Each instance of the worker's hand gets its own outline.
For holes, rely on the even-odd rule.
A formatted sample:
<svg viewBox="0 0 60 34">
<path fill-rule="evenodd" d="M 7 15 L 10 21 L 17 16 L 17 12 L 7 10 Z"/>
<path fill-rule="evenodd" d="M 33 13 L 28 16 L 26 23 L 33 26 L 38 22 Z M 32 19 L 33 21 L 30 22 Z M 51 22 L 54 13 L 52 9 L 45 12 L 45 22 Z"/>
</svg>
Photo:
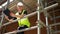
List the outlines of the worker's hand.
<svg viewBox="0 0 60 34">
<path fill-rule="evenodd" d="M 13 19 L 10 19 L 9 22 L 13 22 Z"/>
<path fill-rule="evenodd" d="M 20 18 L 23 18 L 24 16 L 25 15 L 20 15 Z"/>
<path fill-rule="evenodd" d="M 16 15 L 17 18 L 23 18 L 25 16 L 21 15 Z"/>
</svg>

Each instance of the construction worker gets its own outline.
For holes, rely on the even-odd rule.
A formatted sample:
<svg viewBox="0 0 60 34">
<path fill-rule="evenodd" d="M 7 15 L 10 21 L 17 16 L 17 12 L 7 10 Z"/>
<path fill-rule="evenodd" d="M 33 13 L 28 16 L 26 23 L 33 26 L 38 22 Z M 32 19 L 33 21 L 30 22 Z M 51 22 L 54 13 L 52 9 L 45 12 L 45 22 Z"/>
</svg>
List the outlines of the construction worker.
<svg viewBox="0 0 60 34">
<path fill-rule="evenodd" d="M 30 27 L 30 23 L 28 19 L 28 17 L 23 18 L 26 14 L 27 16 L 27 12 L 28 11 L 24 10 L 23 4 L 24 3 L 20 2 L 17 4 L 17 8 L 18 12 L 17 11 L 16 16 L 18 15 L 21 16 L 16 18 L 21 20 L 18 20 L 18 24 L 19 26 L 18 30 L 20 30 Z M 18 32 L 20 33 L 16 33 L 19 34 L 24 34 L 24 32 Z M 22 18 L 24 19 L 21 19 Z"/>
</svg>

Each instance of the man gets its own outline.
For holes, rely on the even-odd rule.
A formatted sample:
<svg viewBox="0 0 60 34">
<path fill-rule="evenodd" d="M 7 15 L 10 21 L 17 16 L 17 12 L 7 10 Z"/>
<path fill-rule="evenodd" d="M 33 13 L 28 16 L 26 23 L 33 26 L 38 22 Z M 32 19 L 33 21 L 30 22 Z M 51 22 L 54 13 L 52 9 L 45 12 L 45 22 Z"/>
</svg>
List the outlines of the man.
<svg viewBox="0 0 60 34">
<path fill-rule="evenodd" d="M 24 11 L 23 4 L 24 3 L 20 2 L 17 4 L 17 8 L 18 12 L 16 14 L 17 17 L 18 15 L 21 16 L 16 18 L 21 20 L 18 20 L 18 24 L 19 26 L 18 30 L 20 30 L 30 27 L 30 23 L 28 19 L 28 17 L 23 18 L 26 14 L 27 16 L 27 11 L 25 9 Z M 24 34 L 24 32 L 18 32 L 20 33 L 16 33 L 19 34 Z M 24 19 L 21 19 L 22 18 Z"/>
</svg>

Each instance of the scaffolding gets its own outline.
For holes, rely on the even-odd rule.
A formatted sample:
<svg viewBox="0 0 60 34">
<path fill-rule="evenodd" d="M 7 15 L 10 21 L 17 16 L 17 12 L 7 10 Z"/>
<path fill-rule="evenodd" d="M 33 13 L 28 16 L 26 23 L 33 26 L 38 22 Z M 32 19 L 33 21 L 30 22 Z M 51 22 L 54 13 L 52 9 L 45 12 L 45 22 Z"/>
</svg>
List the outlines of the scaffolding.
<svg viewBox="0 0 60 34">
<path fill-rule="evenodd" d="M 5 33 L 3 34 L 10 34 L 20 32 L 30 30 L 37 28 L 37 34 L 42 34 L 40 32 L 41 26 L 40 28 L 41 24 L 42 24 L 45 28 L 46 26 L 47 34 L 53 34 L 50 32 L 51 26 L 53 26 L 60 25 L 60 23 L 57 23 L 49 25 L 48 22 L 48 17 L 47 13 L 48 15 L 47 10 L 48 10 L 57 6 L 58 6 L 58 3 L 52 5 L 47 7 L 47 2 L 45 2 L 45 9 L 42 2 L 42 0 L 37 0 L 37 5 L 38 3 L 37 9 L 38 10 L 25 16 L 23 17 L 27 17 L 28 15 L 28 17 L 32 16 L 37 13 L 37 25 L 32 27 L 21 30 L 16 30 L 11 32 Z M 44 12 L 46 21 L 46 23 L 47 24 L 41 23 L 40 16 L 40 12 Z M 3 4 L 2 6 L 3 8 L 7 5 L 8 6 L 10 2 L 13 2 L 9 0 L 7 0 L 7 1 L 4 6 Z M 0 26 L 1 27 L 11 24 L 10 22 L 8 22 Z M 2 15 L 1 23 L 2 23 L 4 16 Z M 17 21 L 18 20 L 15 20 L 11 23 L 13 23 Z M 22 0 L 19 1 L 23 2 Z M 24 4 L 25 4 L 26 3 L 24 3 Z M 2 13 L 3 15 L 3 12 Z M 54 16 L 54 18 L 55 18 L 55 17 Z M 23 18 L 22 17 L 22 19 L 23 19 Z M 19 18 L 19 20 L 20 20 L 20 19 Z M 58 30 L 58 32 L 59 32 L 59 31 Z"/>
</svg>

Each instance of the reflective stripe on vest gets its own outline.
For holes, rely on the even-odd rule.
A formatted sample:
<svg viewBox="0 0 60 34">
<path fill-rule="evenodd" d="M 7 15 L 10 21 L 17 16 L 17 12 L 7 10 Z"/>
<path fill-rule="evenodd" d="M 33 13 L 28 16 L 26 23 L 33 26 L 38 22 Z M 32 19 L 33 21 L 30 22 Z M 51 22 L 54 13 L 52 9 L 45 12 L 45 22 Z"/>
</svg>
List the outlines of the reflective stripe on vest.
<svg viewBox="0 0 60 34">
<path fill-rule="evenodd" d="M 30 21 L 29 23 L 28 17 L 26 17 L 20 20 L 18 20 L 19 27 L 20 26 L 28 25 L 26 26 L 30 27 Z M 24 11 L 26 10 L 23 10 L 22 14 L 24 14 Z"/>
</svg>

